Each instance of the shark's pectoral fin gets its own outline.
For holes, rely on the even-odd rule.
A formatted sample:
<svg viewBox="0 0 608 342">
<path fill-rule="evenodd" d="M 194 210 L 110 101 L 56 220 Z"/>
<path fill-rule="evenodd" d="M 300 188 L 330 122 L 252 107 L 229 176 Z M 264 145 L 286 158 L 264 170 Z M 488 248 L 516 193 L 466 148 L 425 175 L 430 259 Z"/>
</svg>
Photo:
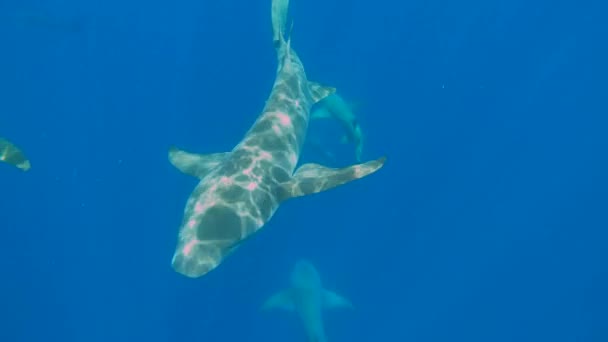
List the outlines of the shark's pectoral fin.
<svg viewBox="0 0 608 342">
<path fill-rule="evenodd" d="M 292 299 L 291 292 L 288 290 L 286 290 L 275 294 L 268 299 L 263 305 L 261 309 L 263 310 L 276 309 L 280 309 L 288 311 L 295 311 L 295 305 Z"/>
<path fill-rule="evenodd" d="M 321 192 L 369 175 L 377 171 L 384 165 L 386 158 L 382 158 L 364 163 L 342 168 L 335 169 L 312 163 L 302 165 L 290 180 L 281 185 L 281 196 L 283 200 L 290 198 L 303 196 Z"/>
<path fill-rule="evenodd" d="M 320 101 L 326 97 L 336 92 L 336 89 L 332 87 L 327 87 L 314 82 L 309 81 L 308 83 L 312 98 L 314 103 L 316 103 Z"/>
<path fill-rule="evenodd" d="M 187 152 L 179 149 L 171 145 L 169 152 L 169 159 L 172 165 L 182 172 L 189 175 L 200 178 L 205 176 L 209 171 L 217 166 L 225 160 L 230 152 L 209 154 L 196 154 Z"/>
<path fill-rule="evenodd" d="M 340 308 L 347 308 L 352 309 L 354 307 L 350 301 L 334 292 L 327 290 L 323 290 L 322 298 L 323 302 L 323 307 L 327 309 Z"/>
</svg>

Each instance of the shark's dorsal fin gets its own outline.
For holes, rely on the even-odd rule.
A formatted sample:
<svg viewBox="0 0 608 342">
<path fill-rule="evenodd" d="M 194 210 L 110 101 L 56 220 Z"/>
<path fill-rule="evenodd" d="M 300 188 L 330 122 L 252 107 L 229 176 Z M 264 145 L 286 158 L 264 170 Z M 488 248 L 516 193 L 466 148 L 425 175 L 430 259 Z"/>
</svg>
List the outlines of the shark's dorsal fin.
<svg viewBox="0 0 608 342">
<path fill-rule="evenodd" d="M 320 101 L 326 97 L 336 92 L 336 88 L 324 86 L 320 84 L 315 82 L 309 81 L 308 83 L 312 98 L 314 103 L 316 103 Z"/>
<path fill-rule="evenodd" d="M 262 310 L 276 309 L 280 309 L 288 311 L 294 311 L 295 307 L 290 290 L 284 290 L 273 295 L 266 301 L 262 307 Z"/>
<path fill-rule="evenodd" d="M 181 150 L 174 146 L 171 146 L 169 150 L 169 159 L 172 165 L 173 165 L 179 170 L 184 173 L 198 178 L 202 178 L 210 171 L 221 163 L 229 156 L 230 152 L 209 154 L 195 154 Z"/>
<path fill-rule="evenodd" d="M 384 165 L 386 158 L 384 157 L 375 160 L 342 168 L 331 168 L 312 163 L 302 165 L 290 180 L 281 185 L 280 196 L 283 201 L 290 198 L 318 193 L 366 176 L 378 170 Z"/>
<path fill-rule="evenodd" d="M 322 296 L 323 303 L 323 307 L 327 309 L 342 308 L 353 308 L 352 303 L 347 299 L 334 292 L 324 289 Z"/>
</svg>

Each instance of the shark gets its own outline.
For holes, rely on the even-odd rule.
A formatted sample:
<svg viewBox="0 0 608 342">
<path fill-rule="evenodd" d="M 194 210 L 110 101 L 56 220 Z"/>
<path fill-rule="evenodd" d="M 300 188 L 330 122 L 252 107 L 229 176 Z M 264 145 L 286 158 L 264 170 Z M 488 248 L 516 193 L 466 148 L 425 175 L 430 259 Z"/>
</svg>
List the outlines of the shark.
<svg viewBox="0 0 608 342">
<path fill-rule="evenodd" d="M 316 268 L 307 260 L 301 259 L 295 265 L 291 273 L 289 288 L 273 295 L 262 305 L 262 310 L 279 309 L 297 313 L 305 329 L 309 342 L 324 342 L 327 340 L 324 328 L 322 313 L 324 309 L 341 308 L 353 308 L 352 304 L 349 300 L 334 292 L 323 288 L 320 276 Z"/>
<path fill-rule="evenodd" d="M 311 120 L 322 119 L 335 119 L 340 123 L 345 133 L 341 142 L 348 142 L 354 144 L 356 161 L 358 162 L 362 162 L 363 142 L 363 133 L 360 125 L 351 106 L 338 93 L 333 93 L 323 99 L 317 104 L 313 108 L 311 115 Z M 319 145 L 319 142 L 313 142 L 318 145 Z"/>
<path fill-rule="evenodd" d="M 14 166 L 22 170 L 23 171 L 27 171 L 31 168 L 31 164 L 21 149 L 8 140 L 4 138 L 0 137 L 0 161 L 1 161 Z"/>
<path fill-rule="evenodd" d="M 299 155 L 306 137 L 312 106 L 336 90 L 308 80 L 302 62 L 291 46 L 291 38 L 286 38 L 287 14 L 289 0 L 272 0 L 271 12 L 273 38 L 278 64 L 273 85 L 262 112 L 239 143 L 231 151 L 206 154 L 198 154 L 178 148 L 174 145 L 170 146 L 168 155 L 170 163 L 183 173 L 196 177 L 199 181 L 186 202 L 171 265 L 175 271 L 190 278 L 198 278 L 215 269 L 246 240 L 266 225 L 281 204 L 288 200 L 325 191 L 375 173 L 385 164 L 386 156 L 341 168 L 331 168 L 315 163 L 299 164 Z"/>
</svg>

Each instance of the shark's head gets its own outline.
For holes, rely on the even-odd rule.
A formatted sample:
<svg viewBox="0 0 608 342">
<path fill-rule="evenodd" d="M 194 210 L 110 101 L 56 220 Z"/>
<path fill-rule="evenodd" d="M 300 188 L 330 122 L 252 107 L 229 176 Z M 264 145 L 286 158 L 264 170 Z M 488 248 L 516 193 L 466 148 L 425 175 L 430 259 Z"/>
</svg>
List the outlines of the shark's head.
<svg viewBox="0 0 608 342">
<path fill-rule="evenodd" d="M 250 197 L 261 195 L 230 177 L 223 176 L 216 179 L 212 177 L 202 182 L 192 194 L 186 207 L 178 244 L 172 262 L 173 268 L 180 273 L 193 278 L 200 277 L 217 267 L 223 259 L 233 252 L 243 240 L 252 234 L 265 223 L 260 216 L 260 209 Z"/>
<path fill-rule="evenodd" d="M 291 274 L 291 284 L 293 288 L 300 289 L 321 288 L 321 281 L 320 276 L 318 272 L 314 266 L 308 261 L 304 259 L 300 259 L 296 264 Z"/>
<path fill-rule="evenodd" d="M 218 266 L 221 262 L 230 252 L 235 243 L 236 245 L 234 236 L 240 236 L 241 226 L 241 221 L 239 217 L 228 208 L 223 208 L 219 206 L 213 206 L 203 211 L 197 215 L 191 215 L 187 220 L 181 234 L 179 242 L 172 261 L 172 267 L 178 272 L 192 278 L 199 277 L 209 272 Z"/>
</svg>

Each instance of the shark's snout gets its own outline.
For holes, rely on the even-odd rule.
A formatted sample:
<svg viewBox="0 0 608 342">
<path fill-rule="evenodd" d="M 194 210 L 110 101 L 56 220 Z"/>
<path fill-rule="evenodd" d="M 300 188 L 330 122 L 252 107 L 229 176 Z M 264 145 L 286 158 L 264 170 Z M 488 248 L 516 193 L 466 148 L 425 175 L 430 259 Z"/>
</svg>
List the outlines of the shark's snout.
<svg viewBox="0 0 608 342">
<path fill-rule="evenodd" d="M 310 261 L 309 261 L 305 259 L 301 259 L 296 262 L 294 269 L 295 274 L 296 273 L 317 273 L 316 269 L 315 268 Z"/>
<path fill-rule="evenodd" d="M 172 260 L 172 266 L 175 271 L 190 278 L 197 278 L 203 276 L 217 267 L 221 261 L 220 253 L 217 252 L 213 253 L 213 247 L 205 249 L 204 246 L 197 245 L 189 248 L 186 246 L 175 253 Z"/>
<path fill-rule="evenodd" d="M 293 270 L 292 269 L 291 280 L 292 286 L 298 288 L 313 288 L 321 286 L 321 281 L 318 272 L 314 266 L 307 260 L 301 258 L 296 264 Z"/>
</svg>

